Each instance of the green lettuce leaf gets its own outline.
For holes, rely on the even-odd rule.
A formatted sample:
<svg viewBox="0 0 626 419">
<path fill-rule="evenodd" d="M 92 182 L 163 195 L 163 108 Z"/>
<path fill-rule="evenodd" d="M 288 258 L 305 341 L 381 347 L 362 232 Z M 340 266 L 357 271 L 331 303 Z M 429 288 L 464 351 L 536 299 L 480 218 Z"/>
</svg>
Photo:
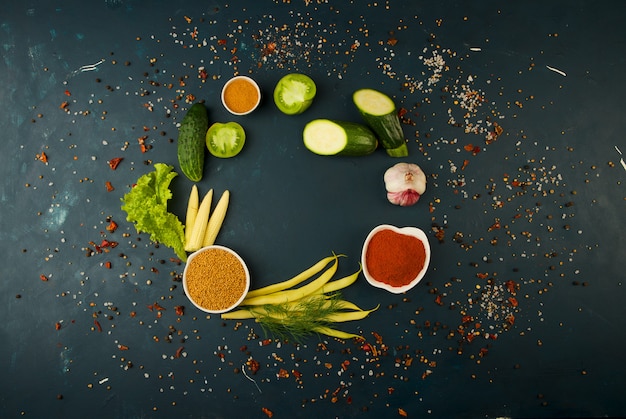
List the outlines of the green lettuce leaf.
<svg viewBox="0 0 626 419">
<path fill-rule="evenodd" d="M 181 260 L 186 261 L 187 255 L 184 249 L 184 226 L 175 214 L 168 212 L 167 203 L 173 196 L 169 188 L 170 183 L 177 173 L 173 171 L 173 167 L 162 163 L 156 163 L 154 166 L 155 170 L 140 177 L 135 185 L 122 199 L 123 204 L 120 208 L 127 213 L 127 221 L 134 223 L 137 231 L 150 234 L 150 239 L 172 248 Z"/>
</svg>

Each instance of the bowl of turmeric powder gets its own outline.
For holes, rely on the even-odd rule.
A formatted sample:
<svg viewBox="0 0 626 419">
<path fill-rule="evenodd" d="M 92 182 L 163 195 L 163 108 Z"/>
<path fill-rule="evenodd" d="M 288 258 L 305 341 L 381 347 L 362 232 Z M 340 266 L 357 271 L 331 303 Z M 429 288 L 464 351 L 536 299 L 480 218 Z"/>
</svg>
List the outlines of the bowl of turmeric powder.
<svg viewBox="0 0 626 419">
<path fill-rule="evenodd" d="M 426 234 L 420 229 L 416 227 L 404 227 L 400 228 L 390 225 L 383 224 L 376 227 L 369 233 L 364 243 L 361 258 L 364 276 L 371 285 L 398 294 L 408 291 L 419 283 L 426 273 L 430 260 L 430 246 Z"/>
<path fill-rule="evenodd" d="M 229 248 L 218 245 L 211 245 L 203 248 L 189 255 L 183 273 L 183 288 L 189 300 L 199 309 L 208 313 L 224 313 L 238 306 L 248 293 L 250 282 L 250 274 L 244 261 L 236 252 Z"/>
<path fill-rule="evenodd" d="M 251 78 L 247 76 L 235 76 L 226 82 L 221 93 L 221 99 L 224 107 L 231 113 L 235 115 L 247 115 L 257 108 L 261 99 L 261 92 L 257 83 Z"/>
</svg>

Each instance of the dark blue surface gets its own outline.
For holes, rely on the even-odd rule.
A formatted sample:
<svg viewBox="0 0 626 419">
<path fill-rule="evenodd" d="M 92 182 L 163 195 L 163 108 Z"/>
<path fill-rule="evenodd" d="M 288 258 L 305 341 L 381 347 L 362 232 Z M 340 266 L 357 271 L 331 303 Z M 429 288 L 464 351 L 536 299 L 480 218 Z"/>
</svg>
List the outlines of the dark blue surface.
<svg viewBox="0 0 626 419">
<path fill-rule="evenodd" d="M 624 346 L 622 218 L 626 204 L 625 176 L 618 149 L 626 153 L 624 112 L 626 32 L 622 28 L 626 4 L 579 2 L 348 2 L 260 1 L 252 4 L 112 0 L 87 3 L 38 1 L 5 5 L 0 20 L 0 145 L 2 273 L 1 278 L 0 417 L 267 417 L 264 407 L 278 417 L 618 417 L 626 414 L 623 392 L 626 385 L 620 361 Z M 231 190 L 231 207 L 217 242 L 239 251 L 252 272 L 253 288 L 289 278 L 334 251 L 348 255 L 340 261 L 340 275 L 357 270 L 363 239 L 376 224 L 413 225 L 428 232 L 433 258 L 425 280 L 405 295 L 394 295 L 371 287 L 362 279 L 344 293 L 346 298 L 365 308 L 381 305 L 368 319 L 341 327 L 362 334 L 376 355 L 356 343 L 315 337 L 300 345 L 272 340 L 265 346 L 263 330 L 252 322 L 222 322 L 216 315 L 208 318 L 188 304 L 179 281 L 183 266 L 172 261 L 172 250 L 154 245 L 125 221 L 119 199 L 156 161 L 176 165 L 177 124 L 183 118 L 188 93 L 207 103 L 210 121 L 238 120 L 248 133 L 242 154 L 228 161 L 208 158 L 200 192 Z M 388 204 L 381 175 L 396 161 L 381 151 L 362 158 L 325 158 L 311 154 L 302 146 L 301 129 L 308 120 L 321 117 L 360 121 L 350 95 L 359 87 L 372 87 L 389 93 L 407 113 L 403 128 L 409 143 L 410 161 L 421 165 L 428 177 L 428 189 L 416 207 L 400 208 Z M 318 96 L 306 114 L 290 117 L 280 114 L 270 99 L 274 83 L 290 70 L 307 73 L 317 82 Z M 237 73 L 252 75 L 262 87 L 264 102 L 251 116 L 233 118 L 219 104 L 219 92 L 225 80 Z M 171 209 L 182 218 L 191 183 L 181 175 L 174 182 Z M 241 369 L 250 358 L 260 362 L 260 371 L 249 380 Z M 104 239 L 120 242 L 116 249 L 87 256 Z M 505 130 L 494 142 L 484 142 L 495 121 Z M 483 99 L 469 114 L 460 106 L 479 96 Z M 437 70 L 424 59 L 434 55 L 446 61 Z M 106 162 L 115 157 L 125 158 L 114 172 Z M 115 233 L 105 230 L 111 219 L 120 225 Z M 516 283 L 515 296 L 507 289 L 507 280 Z M 203 65 L 209 75 L 205 82 L 198 76 Z M 264 54 L 269 43 L 277 44 L 273 54 Z M 142 154 L 138 139 L 152 147 Z M 166 308 L 158 316 L 154 303 Z M 431 87 L 427 80 L 441 74 Z M 116 189 L 107 193 L 106 180 Z"/>
</svg>

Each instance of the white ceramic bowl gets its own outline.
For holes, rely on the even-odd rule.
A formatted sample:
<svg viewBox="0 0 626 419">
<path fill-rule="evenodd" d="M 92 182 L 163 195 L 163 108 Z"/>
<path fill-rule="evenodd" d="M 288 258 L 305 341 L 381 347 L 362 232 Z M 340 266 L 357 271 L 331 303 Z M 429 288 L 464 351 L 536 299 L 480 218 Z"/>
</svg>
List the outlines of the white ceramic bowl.
<svg viewBox="0 0 626 419">
<path fill-rule="evenodd" d="M 222 89 L 221 96 L 221 100 L 224 107 L 231 113 L 235 115 L 246 115 L 251 113 L 257 108 L 260 103 L 261 99 L 261 92 L 259 87 L 257 83 L 251 78 L 247 76 L 236 76 L 227 81 Z M 249 84 L 256 93 L 257 99 L 255 104 L 249 109 L 241 111 L 231 109 L 226 102 L 225 97 L 226 91 L 230 88 L 233 83 L 238 81 L 243 81 Z"/>
<path fill-rule="evenodd" d="M 183 273 L 183 287 L 186 295 L 193 305 L 204 312 L 216 314 L 226 312 L 231 310 L 240 304 L 246 296 L 249 290 L 250 284 L 250 276 L 248 268 L 244 261 L 236 252 L 229 248 L 217 245 L 211 245 L 203 248 L 189 255 Z M 233 255 L 242 265 L 245 275 L 245 286 L 241 295 L 237 301 L 227 307 L 218 309 L 207 308 L 202 306 L 192 298 L 188 285 L 188 269 L 195 258 L 203 252 L 206 251 L 211 251 L 211 249 L 221 249 Z"/>
<path fill-rule="evenodd" d="M 384 289 L 392 293 L 400 294 L 409 290 L 419 283 L 427 271 L 429 265 L 431 252 L 429 242 L 425 233 L 420 229 L 416 227 L 404 227 L 400 228 L 390 225 L 385 225 L 376 226 L 368 235 L 364 243 L 362 251 L 361 259 L 364 275 L 366 279 L 372 286 Z M 424 246 L 425 252 L 425 259 L 424 266 L 414 279 L 402 286 L 395 287 L 383 282 L 378 281 L 371 276 L 368 267 L 366 259 L 367 249 L 372 238 L 376 233 L 387 229 L 399 234 L 411 236 L 420 240 Z"/>
</svg>

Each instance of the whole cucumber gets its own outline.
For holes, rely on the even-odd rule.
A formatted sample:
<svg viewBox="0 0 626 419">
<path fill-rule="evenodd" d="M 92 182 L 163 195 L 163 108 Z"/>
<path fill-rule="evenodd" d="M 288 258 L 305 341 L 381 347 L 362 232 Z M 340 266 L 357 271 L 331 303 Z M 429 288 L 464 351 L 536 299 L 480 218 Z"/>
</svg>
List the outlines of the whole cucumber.
<svg viewBox="0 0 626 419">
<path fill-rule="evenodd" d="M 204 166 L 205 152 L 205 140 L 208 129 L 208 116 L 206 107 L 200 103 L 194 103 L 189 109 L 180 124 L 177 149 L 178 159 L 181 170 L 186 177 L 192 181 L 197 182 L 202 179 Z"/>
</svg>

